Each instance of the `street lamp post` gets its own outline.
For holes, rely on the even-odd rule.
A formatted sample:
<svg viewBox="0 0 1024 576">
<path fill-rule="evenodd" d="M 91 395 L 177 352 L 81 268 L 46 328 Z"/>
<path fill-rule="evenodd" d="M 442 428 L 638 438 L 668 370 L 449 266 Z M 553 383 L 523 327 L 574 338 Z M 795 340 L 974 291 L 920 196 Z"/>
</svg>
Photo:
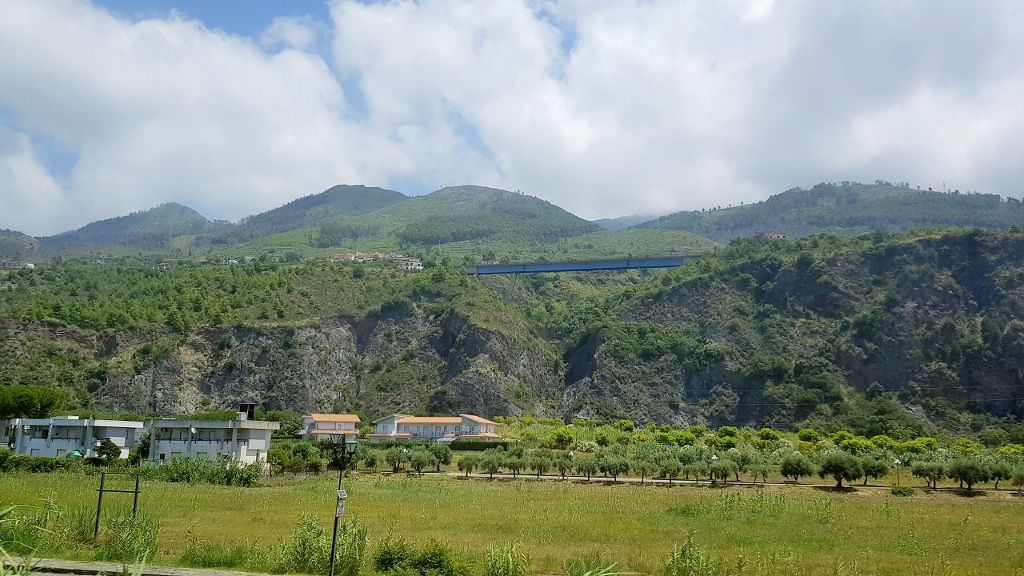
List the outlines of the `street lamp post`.
<svg viewBox="0 0 1024 576">
<path fill-rule="evenodd" d="M 894 460 L 894 464 L 896 471 L 896 486 L 900 486 L 900 465 L 902 464 L 901 460 L 897 459 Z"/>
<path fill-rule="evenodd" d="M 354 436 L 350 437 L 346 436 L 341 445 L 341 450 L 338 462 L 339 470 L 336 505 L 329 565 L 329 576 L 334 576 L 335 568 L 335 560 L 337 541 L 339 523 L 345 508 L 345 501 L 347 497 L 347 492 L 342 489 L 342 482 L 345 471 L 353 459 L 355 454 L 356 440 Z"/>
</svg>

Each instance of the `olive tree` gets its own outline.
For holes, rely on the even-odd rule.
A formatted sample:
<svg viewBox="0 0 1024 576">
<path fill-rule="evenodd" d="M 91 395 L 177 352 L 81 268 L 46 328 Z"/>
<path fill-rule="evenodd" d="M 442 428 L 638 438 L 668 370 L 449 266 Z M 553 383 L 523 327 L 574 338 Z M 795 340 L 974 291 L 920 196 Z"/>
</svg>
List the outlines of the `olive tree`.
<svg viewBox="0 0 1024 576">
<path fill-rule="evenodd" d="M 384 459 L 387 464 L 391 467 L 393 472 L 397 473 L 401 470 L 403 465 L 408 459 L 408 450 L 397 446 L 393 446 L 386 451 Z"/>
<path fill-rule="evenodd" d="M 1011 480 L 1014 473 L 1013 469 L 1008 462 L 1001 460 L 996 460 L 988 464 L 988 467 L 990 475 L 989 480 L 994 481 L 994 489 L 998 490 L 1000 480 Z"/>
<path fill-rule="evenodd" d="M 1011 481 L 1012 485 L 1017 488 L 1017 493 L 1019 497 L 1022 493 L 1022 490 L 1024 490 L 1024 467 L 1018 467 L 1014 472 Z"/>
<path fill-rule="evenodd" d="M 480 458 L 479 465 L 482 470 L 488 473 L 490 478 L 501 469 L 504 463 L 504 457 L 500 450 L 487 450 Z"/>
<path fill-rule="evenodd" d="M 866 457 L 860 460 L 864 477 L 863 483 L 866 487 L 869 478 L 877 480 L 885 476 L 889 473 L 889 467 L 887 462 L 880 458 Z"/>
<path fill-rule="evenodd" d="M 667 457 L 658 462 L 658 473 L 664 478 L 668 478 L 670 485 L 676 477 L 677 478 L 681 472 L 682 466 L 678 459 L 674 457 Z"/>
<path fill-rule="evenodd" d="M 958 481 L 965 486 L 968 491 L 972 491 L 974 484 L 987 482 L 991 476 L 990 470 L 985 463 L 976 458 L 962 458 L 954 461 L 949 464 L 946 469 L 946 475 L 950 478 Z"/>
<path fill-rule="evenodd" d="M 631 466 L 634 472 L 639 473 L 641 480 L 642 485 L 646 476 L 657 473 L 658 467 L 653 461 L 646 459 L 638 459 L 633 461 Z"/>
<path fill-rule="evenodd" d="M 429 447 L 429 451 L 434 457 L 436 461 L 436 471 L 439 472 L 442 465 L 448 465 L 452 463 L 453 453 L 449 446 L 445 444 L 434 444 Z"/>
<path fill-rule="evenodd" d="M 587 480 L 591 480 L 592 475 L 598 471 L 598 468 L 596 460 L 592 458 L 583 458 L 575 462 L 575 470 L 578 475 L 586 476 Z"/>
<path fill-rule="evenodd" d="M 421 475 L 423 470 L 436 465 L 437 461 L 436 457 L 428 450 L 418 449 L 411 452 L 409 456 L 409 461 L 410 465 L 417 474 L 417 475 Z"/>
<path fill-rule="evenodd" d="M 568 456 L 563 454 L 556 457 L 553 462 L 553 466 L 559 473 L 563 481 L 567 475 L 571 474 L 573 465 L 571 458 Z"/>
<path fill-rule="evenodd" d="M 921 462 L 914 462 L 911 468 L 911 474 L 916 477 L 921 478 L 926 480 L 926 485 L 933 489 L 937 489 L 937 482 L 945 477 L 946 470 L 944 465 L 940 462 L 932 462 L 925 461 Z"/>
<path fill-rule="evenodd" d="M 793 478 L 794 484 L 798 483 L 800 477 L 804 477 L 811 476 L 815 471 L 814 467 L 810 459 L 801 453 L 796 452 L 786 456 L 781 463 L 780 472 L 784 477 Z"/>
<path fill-rule="evenodd" d="M 605 454 L 598 459 L 598 466 L 602 473 L 613 478 L 613 481 L 617 481 L 618 476 L 629 472 L 630 468 L 630 463 L 625 457 L 615 454 Z"/>
<path fill-rule="evenodd" d="M 460 458 L 457 463 L 458 471 L 463 471 L 467 477 L 475 468 L 481 465 L 480 456 L 476 454 L 469 454 Z"/>
<path fill-rule="evenodd" d="M 828 476 L 832 477 L 836 482 L 836 489 L 842 489 L 844 481 L 851 482 L 863 477 L 863 470 L 860 460 L 856 457 L 850 454 L 843 452 L 832 452 L 825 455 L 818 467 L 818 473 L 819 477 L 824 478 Z"/>
<path fill-rule="evenodd" d="M 708 470 L 713 482 L 720 480 L 725 484 L 728 483 L 730 475 L 735 474 L 738 469 L 738 465 L 732 459 L 714 459 L 709 465 Z"/>
</svg>

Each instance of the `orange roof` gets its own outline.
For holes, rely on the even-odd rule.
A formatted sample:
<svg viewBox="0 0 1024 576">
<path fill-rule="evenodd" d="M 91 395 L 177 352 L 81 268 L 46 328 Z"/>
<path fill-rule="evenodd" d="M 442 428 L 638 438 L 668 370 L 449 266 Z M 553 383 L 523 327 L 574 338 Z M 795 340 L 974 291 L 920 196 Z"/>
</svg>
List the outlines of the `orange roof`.
<svg viewBox="0 0 1024 576">
<path fill-rule="evenodd" d="M 482 417 L 470 414 L 462 414 L 459 416 L 476 422 L 482 424 L 496 425 L 496 423 Z"/>
<path fill-rule="evenodd" d="M 315 422 L 328 422 L 351 423 L 360 423 L 360 418 L 354 414 L 341 414 L 319 413 L 315 413 L 305 416 L 306 417 L 310 418 Z"/>
<path fill-rule="evenodd" d="M 457 425 L 461 423 L 461 417 L 430 417 L 406 416 L 398 420 L 398 423 L 407 424 L 429 424 L 452 425 Z"/>
</svg>

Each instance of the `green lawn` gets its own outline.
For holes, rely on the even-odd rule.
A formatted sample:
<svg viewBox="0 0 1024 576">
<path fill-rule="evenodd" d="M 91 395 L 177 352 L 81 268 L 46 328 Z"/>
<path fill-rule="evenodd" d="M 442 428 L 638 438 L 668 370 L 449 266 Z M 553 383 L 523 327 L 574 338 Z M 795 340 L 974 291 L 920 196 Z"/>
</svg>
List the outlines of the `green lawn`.
<svg viewBox="0 0 1024 576">
<path fill-rule="evenodd" d="M 945 492 L 898 499 L 879 489 L 837 494 L 808 487 L 726 488 L 592 484 L 555 481 L 511 480 L 493 481 L 432 476 L 419 478 L 358 474 L 344 485 L 350 494 L 346 515 L 369 526 L 371 552 L 389 533 L 420 543 L 435 537 L 476 558 L 492 543 L 519 540 L 530 555 L 532 571 L 557 574 L 567 559 L 597 553 L 631 571 L 655 574 L 668 551 L 692 532 L 695 542 L 721 560 L 735 564 L 742 555 L 749 568 L 742 574 L 1011 574 L 1024 569 L 1024 500 L 1003 492 L 968 498 Z M 153 563 L 175 564 L 190 537 L 217 542 L 239 542 L 249 539 L 269 547 L 284 541 L 302 512 L 316 512 L 327 526 L 332 517 L 335 479 L 328 475 L 316 478 L 277 478 L 260 489 L 144 482 L 140 509 L 160 519 L 161 553 Z M 0 476 L 0 501 L 38 507 L 49 497 L 61 510 L 94 509 L 98 477 L 62 474 L 13 474 Z M 130 496 L 107 495 L 105 509 L 130 506 Z M 82 548 L 55 552 L 66 558 L 92 558 L 93 550 Z"/>
</svg>

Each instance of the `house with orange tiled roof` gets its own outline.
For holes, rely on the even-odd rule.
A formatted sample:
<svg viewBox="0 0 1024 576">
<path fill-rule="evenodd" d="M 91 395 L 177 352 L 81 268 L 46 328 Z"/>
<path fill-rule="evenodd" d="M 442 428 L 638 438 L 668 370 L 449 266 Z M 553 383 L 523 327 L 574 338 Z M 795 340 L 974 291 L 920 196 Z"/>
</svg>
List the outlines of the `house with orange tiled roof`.
<svg viewBox="0 0 1024 576">
<path fill-rule="evenodd" d="M 366 437 L 372 441 L 393 440 L 405 441 L 424 440 L 432 442 L 450 442 L 456 440 L 471 440 L 494 441 L 502 439 L 495 431 L 496 423 L 485 418 L 471 414 L 461 414 L 457 416 L 413 416 L 401 414 L 393 414 L 374 421 L 375 432 Z"/>
<path fill-rule="evenodd" d="M 299 434 L 304 439 L 338 439 L 358 435 L 358 425 L 361 419 L 355 414 L 312 413 L 303 416 L 303 426 Z"/>
</svg>

